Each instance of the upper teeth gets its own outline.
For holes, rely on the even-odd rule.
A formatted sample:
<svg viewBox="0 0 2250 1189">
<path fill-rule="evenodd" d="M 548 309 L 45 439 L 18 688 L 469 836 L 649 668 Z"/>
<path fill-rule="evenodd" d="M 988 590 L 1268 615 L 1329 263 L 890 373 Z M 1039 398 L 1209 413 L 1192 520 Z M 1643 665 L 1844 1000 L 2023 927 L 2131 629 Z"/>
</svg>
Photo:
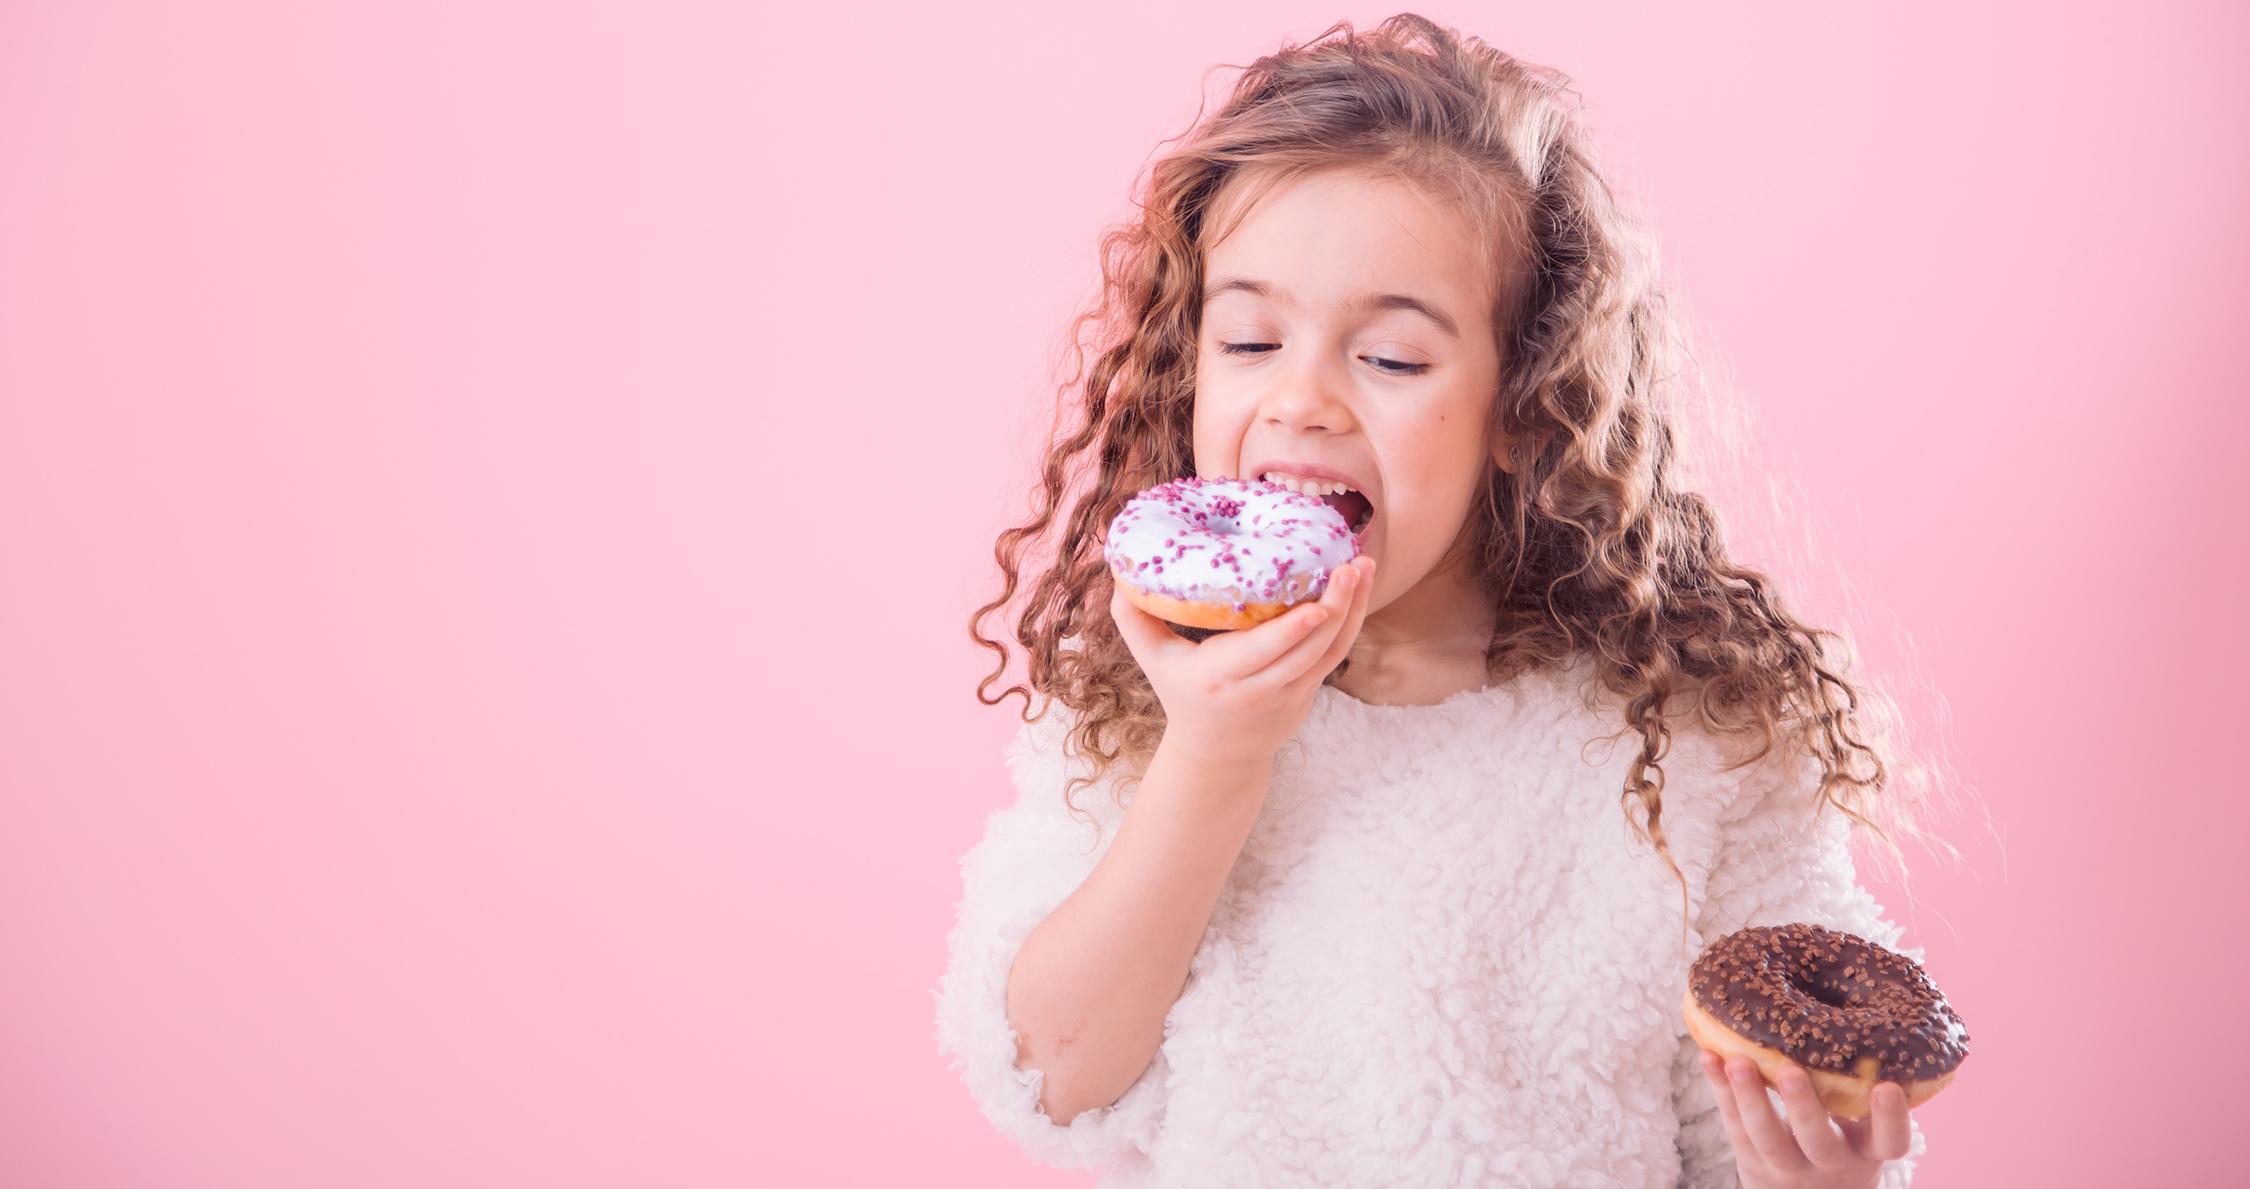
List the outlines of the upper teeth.
<svg viewBox="0 0 2250 1189">
<path fill-rule="evenodd" d="M 1261 477 L 1265 480 L 1302 493 L 1320 496 L 1356 491 L 1348 484 L 1298 478 L 1281 471 L 1268 471 Z"/>
</svg>

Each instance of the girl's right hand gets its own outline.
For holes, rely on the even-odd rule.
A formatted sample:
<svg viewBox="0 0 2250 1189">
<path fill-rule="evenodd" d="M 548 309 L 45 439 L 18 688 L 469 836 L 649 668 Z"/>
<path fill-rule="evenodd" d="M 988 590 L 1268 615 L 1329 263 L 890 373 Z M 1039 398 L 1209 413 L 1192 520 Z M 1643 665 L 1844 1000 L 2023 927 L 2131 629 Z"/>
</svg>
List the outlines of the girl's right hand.
<svg viewBox="0 0 2250 1189">
<path fill-rule="evenodd" d="M 1129 649 L 1147 675 L 1166 712 L 1165 742 L 1209 760 L 1267 763 L 1299 728 L 1321 683 L 1347 653 L 1363 622 L 1376 561 L 1364 555 L 1333 570 L 1321 597 L 1250 628 L 1229 631 L 1195 643 L 1176 634 L 1164 622 L 1130 602 L 1115 582 L 1110 610 Z"/>
</svg>

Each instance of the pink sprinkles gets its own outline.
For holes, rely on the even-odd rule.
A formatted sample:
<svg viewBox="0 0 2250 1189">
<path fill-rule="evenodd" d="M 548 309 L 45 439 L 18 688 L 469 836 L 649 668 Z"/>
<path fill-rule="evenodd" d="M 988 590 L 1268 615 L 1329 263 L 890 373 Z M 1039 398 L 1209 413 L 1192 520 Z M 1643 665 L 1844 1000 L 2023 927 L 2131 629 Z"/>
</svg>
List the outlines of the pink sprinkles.
<svg viewBox="0 0 2250 1189">
<path fill-rule="evenodd" d="M 1325 588 L 1328 572 L 1359 555 L 1359 542 L 1340 513 L 1320 499 L 1260 480 L 1206 480 L 1190 476 L 1160 484 L 1136 494 L 1110 523 L 1104 557 L 1118 575 L 1136 575 L 1136 587 L 1188 601 L 1229 603 L 1239 612 L 1253 602 L 1292 603 L 1317 597 Z M 1171 578 L 1164 577 L 1167 560 L 1180 572 Z"/>
</svg>

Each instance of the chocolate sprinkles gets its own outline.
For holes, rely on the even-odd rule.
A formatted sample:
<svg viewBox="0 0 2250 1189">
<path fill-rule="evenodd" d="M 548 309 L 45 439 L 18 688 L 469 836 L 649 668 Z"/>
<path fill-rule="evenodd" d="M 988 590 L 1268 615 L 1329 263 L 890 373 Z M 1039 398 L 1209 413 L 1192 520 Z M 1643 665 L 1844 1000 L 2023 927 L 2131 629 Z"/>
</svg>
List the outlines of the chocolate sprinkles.
<svg viewBox="0 0 2250 1189">
<path fill-rule="evenodd" d="M 1872 1057 L 1879 1063 L 1875 1079 L 1905 1083 L 1944 1075 L 1962 1063 L 1969 1038 L 1963 1022 L 1917 963 L 1901 954 L 1853 934 L 1802 922 L 1745 928 L 1713 942 L 1696 959 L 1690 970 L 1690 991 L 1700 1008 L 1750 1041 L 1776 1050 L 1802 1066 L 1856 1078 L 1860 1061 Z"/>
</svg>

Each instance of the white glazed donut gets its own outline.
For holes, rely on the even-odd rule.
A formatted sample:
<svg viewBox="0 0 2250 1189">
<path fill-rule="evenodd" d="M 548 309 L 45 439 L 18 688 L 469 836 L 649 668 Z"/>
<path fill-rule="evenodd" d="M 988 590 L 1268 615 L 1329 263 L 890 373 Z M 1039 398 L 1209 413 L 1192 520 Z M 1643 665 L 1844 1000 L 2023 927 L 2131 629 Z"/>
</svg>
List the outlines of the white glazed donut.
<svg viewBox="0 0 2250 1189">
<path fill-rule="evenodd" d="M 1152 615 L 1193 628 L 1245 628 L 1279 615 L 1293 605 L 1321 596 L 1331 571 L 1358 556 L 1360 543 L 1341 513 L 1319 498 L 1261 480 L 1205 479 L 1189 476 L 1144 490 L 1127 503 L 1110 524 L 1103 555 L 1127 598 Z"/>
</svg>

